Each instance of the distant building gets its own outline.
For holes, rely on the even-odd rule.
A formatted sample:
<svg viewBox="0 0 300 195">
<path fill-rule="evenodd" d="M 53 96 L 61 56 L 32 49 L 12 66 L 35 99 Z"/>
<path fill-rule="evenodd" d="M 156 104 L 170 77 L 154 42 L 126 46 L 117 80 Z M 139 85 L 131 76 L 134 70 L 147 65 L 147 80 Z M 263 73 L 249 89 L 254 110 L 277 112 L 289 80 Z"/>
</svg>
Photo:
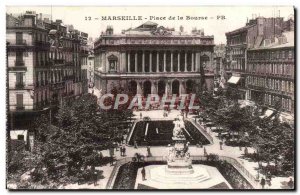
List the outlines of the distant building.
<svg viewBox="0 0 300 195">
<path fill-rule="evenodd" d="M 214 36 L 205 36 L 203 30 L 199 30 L 193 29 L 191 34 L 184 32 L 184 28 L 181 26 L 179 31 L 169 28 L 164 27 L 152 22 L 147 22 L 137 27 L 125 30 L 120 34 L 114 34 L 113 27 L 108 26 L 106 32 L 101 35 L 94 45 L 95 57 L 95 84 L 96 88 L 101 89 L 103 93 L 110 93 L 113 87 L 122 87 L 126 91 L 132 95 L 139 94 L 146 96 L 150 94 L 166 95 L 191 93 L 200 89 L 200 82 L 206 83 L 207 88 L 212 91 L 213 87 L 214 69 L 213 58 Z M 201 75 L 201 69 L 203 74 Z"/>
<path fill-rule="evenodd" d="M 78 31 L 63 25 L 61 20 L 51 21 L 47 18 L 43 18 L 42 14 L 38 14 L 28 11 L 26 13 L 15 16 L 8 14 L 6 16 L 7 66 L 8 72 L 8 106 L 9 110 L 8 115 L 9 124 L 8 126 L 9 130 L 17 130 L 26 131 L 31 129 L 35 117 L 55 107 L 60 104 L 62 100 L 71 98 L 77 95 L 80 95 L 86 91 L 87 85 L 83 83 L 87 79 L 84 75 L 84 71 L 81 68 L 82 58 L 84 52 L 80 48 L 86 44 L 80 37 L 82 33 Z M 84 33 L 84 37 L 89 36 Z"/>
<path fill-rule="evenodd" d="M 214 67 L 215 81 L 215 90 L 218 90 L 216 89 L 220 87 L 225 89 L 226 81 L 225 79 L 226 75 L 224 67 L 225 61 L 226 45 L 224 44 L 219 44 L 214 47 L 214 55 L 213 53 L 215 68 Z"/>
<path fill-rule="evenodd" d="M 226 62 L 225 69 L 229 76 L 231 76 L 228 81 L 229 87 L 233 87 L 238 89 L 240 93 L 241 99 L 246 99 L 245 75 L 245 70 L 247 62 L 247 50 L 250 49 L 259 47 L 265 39 L 273 39 L 276 37 L 281 36 L 283 31 L 288 30 L 293 28 L 292 21 L 284 22 L 283 17 L 270 18 L 258 17 L 247 22 L 245 26 L 230 32 L 226 33 L 227 42 L 226 53 Z"/>
<path fill-rule="evenodd" d="M 280 109 L 280 110 L 294 115 L 295 95 L 294 87 L 295 85 L 295 77 L 294 73 L 295 69 L 294 36 L 294 30 L 289 32 L 284 32 L 282 36 L 274 39 L 274 41 L 268 39 L 264 39 L 262 45 L 248 50 L 247 57 L 247 64 L 245 72 L 246 76 L 246 86 L 248 91 L 247 95 L 248 95 L 247 99 L 249 99 L 272 108 Z"/>
</svg>

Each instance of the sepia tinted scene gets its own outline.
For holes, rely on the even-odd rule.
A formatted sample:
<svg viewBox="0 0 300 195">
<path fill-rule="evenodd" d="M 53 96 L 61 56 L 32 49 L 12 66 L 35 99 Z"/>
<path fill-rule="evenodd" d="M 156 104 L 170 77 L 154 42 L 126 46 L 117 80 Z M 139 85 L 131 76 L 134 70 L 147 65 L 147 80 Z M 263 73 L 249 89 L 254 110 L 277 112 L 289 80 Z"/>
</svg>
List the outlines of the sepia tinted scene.
<svg viewBox="0 0 300 195">
<path fill-rule="evenodd" d="M 6 91 L 7 115 L 6 138 L 6 189 L 11 190 L 215 190 L 221 191 L 234 190 L 295 190 L 295 184 L 295 33 L 294 6 L 239 6 L 151 7 L 45 6 L 6 6 Z"/>
</svg>

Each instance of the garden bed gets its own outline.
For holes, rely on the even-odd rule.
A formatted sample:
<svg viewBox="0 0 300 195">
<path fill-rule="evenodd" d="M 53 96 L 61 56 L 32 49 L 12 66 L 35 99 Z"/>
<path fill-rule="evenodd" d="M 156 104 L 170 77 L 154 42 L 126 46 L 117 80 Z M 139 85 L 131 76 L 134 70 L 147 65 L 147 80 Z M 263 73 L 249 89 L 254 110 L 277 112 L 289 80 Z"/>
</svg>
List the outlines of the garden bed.
<svg viewBox="0 0 300 195">
<path fill-rule="evenodd" d="M 234 189 L 253 189 L 253 188 L 247 180 L 229 163 L 225 161 L 219 160 L 214 160 L 204 161 L 196 160 L 192 162 L 194 163 L 192 164 L 201 164 L 216 167 L 222 175 L 228 182 L 232 187 Z M 113 189 L 134 189 L 136 180 L 137 173 L 138 169 L 144 166 L 153 165 L 161 165 L 166 164 L 166 162 L 158 161 L 155 161 L 151 162 L 130 162 L 125 164 L 121 166 L 117 174 L 115 182 L 113 186 Z M 227 188 L 223 187 L 225 188 L 223 189 L 229 189 Z M 147 188 L 142 188 L 145 189 L 149 189 Z M 218 189 L 222 189 L 224 188 L 220 188 Z"/>
<path fill-rule="evenodd" d="M 174 126 L 173 121 L 169 120 L 171 121 L 138 121 L 136 124 L 129 141 L 129 145 L 134 145 L 134 141 L 136 141 L 139 146 L 166 146 L 174 141 L 172 139 Z M 184 131 L 183 132 L 186 138 L 190 143 L 190 145 L 195 145 L 200 143 L 203 145 L 211 144 L 210 143 L 204 135 L 189 121 L 185 121 L 185 128 L 188 132 Z M 147 123 L 148 125 L 148 130 L 146 134 Z"/>
</svg>

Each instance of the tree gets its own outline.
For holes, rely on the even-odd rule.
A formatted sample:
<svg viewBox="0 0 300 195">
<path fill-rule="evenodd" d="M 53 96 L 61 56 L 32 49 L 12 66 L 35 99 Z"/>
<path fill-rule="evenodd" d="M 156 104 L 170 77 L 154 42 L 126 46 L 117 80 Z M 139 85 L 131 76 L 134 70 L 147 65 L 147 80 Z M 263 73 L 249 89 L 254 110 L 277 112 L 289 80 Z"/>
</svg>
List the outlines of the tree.
<svg viewBox="0 0 300 195">
<path fill-rule="evenodd" d="M 40 119 L 35 129 L 36 137 L 35 149 L 31 155 L 31 160 L 35 163 L 31 164 L 34 169 L 32 173 L 32 181 L 54 182 L 61 183 L 78 181 L 91 170 L 91 167 L 100 166 L 107 163 L 106 158 L 99 155 L 99 151 L 114 147 L 113 143 L 114 131 L 115 127 L 120 128 L 122 122 L 127 120 L 131 116 L 130 111 L 124 110 L 117 110 L 114 112 L 108 112 L 100 111 L 97 102 L 97 97 L 89 94 L 77 98 L 69 104 L 63 103 L 55 116 L 57 120 L 50 126 L 48 117 L 44 115 Z"/>
</svg>

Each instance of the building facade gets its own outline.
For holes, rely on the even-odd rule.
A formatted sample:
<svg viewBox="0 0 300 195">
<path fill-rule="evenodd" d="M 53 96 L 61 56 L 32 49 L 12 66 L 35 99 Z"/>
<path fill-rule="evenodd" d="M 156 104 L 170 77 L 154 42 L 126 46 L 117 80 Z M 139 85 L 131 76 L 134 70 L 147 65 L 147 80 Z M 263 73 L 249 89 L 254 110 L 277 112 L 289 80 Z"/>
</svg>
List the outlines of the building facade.
<svg viewBox="0 0 300 195">
<path fill-rule="evenodd" d="M 191 34 L 186 34 L 181 26 L 179 33 L 173 29 L 163 27 L 151 22 L 147 22 L 136 28 L 125 30 L 120 34 L 113 34 L 113 28 L 109 26 L 107 29 L 94 44 L 95 66 L 95 86 L 104 93 L 110 93 L 113 88 L 119 86 L 132 95 L 139 94 L 146 96 L 149 94 L 167 95 L 176 94 L 182 94 L 196 92 L 200 87 L 201 82 L 205 83 L 208 89 L 212 90 L 214 73 L 213 55 L 214 40 L 213 36 L 205 36 L 203 31 L 193 29 Z"/>
<path fill-rule="evenodd" d="M 283 33 L 283 36 L 279 37 L 273 42 L 269 39 L 264 40 L 264 44 L 260 47 L 248 50 L 247 59 L 248 62 L 246 68 L 246 84 L 248 91 L 248 99 L 258 102 L 272 108 L 279 109 L 282 111 L 289 113 L 294 114 L 294 99 L 295 95 L 294 91 L 295 81 L 295 65 L 294 42 L 294 31 L 292 31 Z"/>
<path fill-rule="evenodd" d="M 85 87 L 82 80 L 87 79 L 84 75 L 81 69 L 81 52 L 80 47 L 85 44 L 82 40 L 80 32 L 74 29 L 63 25 L 61 20 L 52 21 L 47 18 L 43 18 L 42 14 L 37 14 L 28 10 L 25 14 L 14 16 L 10 14 L 6 15 L 7 28 L 6 29 L 7 54 L 8 88 L 8 115 L 9 123 L 8 128 L 11 130 L 27 130 L 31 128 L 35 117 L 48 110 L 58 106 L 63 100 L 82 94 Z"/>
<path fill-rule="evenodd" d="M 229 77 L 228 83 L 229 87 L 237 88 L 242 99 L 246 99 L 246 92 L 247 92 L 245 84 L 245 73 L 247 61 L 247 50 L 253 48 L 259 47 L 264 39 L 274 39 L 278 36 L 281 36 L 283 31 L 293 28 L 293 25 L 291 24 L 292 20 L 284 21 L 282 17 L 270 18 L 258 17 L 247 22 L 245 26 L 230 32 L 226 33 L 227 44 L 226 51 L 226 56 L 227 62 L 225 66 L 225 69 Z M 233 75 L 232 79 L 229 78 Z"/>
</svg>

